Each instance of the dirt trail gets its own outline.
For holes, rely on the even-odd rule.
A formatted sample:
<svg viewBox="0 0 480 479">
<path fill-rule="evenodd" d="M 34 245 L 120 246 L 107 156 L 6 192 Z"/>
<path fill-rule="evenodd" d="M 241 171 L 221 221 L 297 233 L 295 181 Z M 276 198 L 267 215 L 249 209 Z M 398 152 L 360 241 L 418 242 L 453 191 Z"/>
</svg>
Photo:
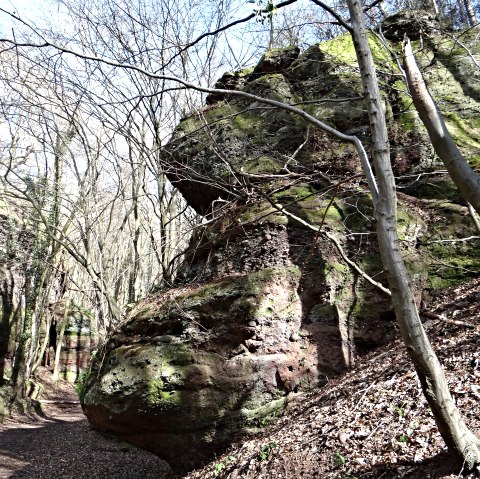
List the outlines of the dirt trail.
<svg viewBox="0 0 480 479">
<path fill-rule="evenodd" d="M 78 403 L 75 393 L 70 385 L 64 383 L 54 391 L 43 396 L 49 403 L 42 403 L 43 416 L 15 416 L 0 425 L 0 479 L 123 479 L 164 479 L 171 477 L 166 463 L 156 456 L 110 437 L 105 436 L 91 429 Z"/>
</svg>

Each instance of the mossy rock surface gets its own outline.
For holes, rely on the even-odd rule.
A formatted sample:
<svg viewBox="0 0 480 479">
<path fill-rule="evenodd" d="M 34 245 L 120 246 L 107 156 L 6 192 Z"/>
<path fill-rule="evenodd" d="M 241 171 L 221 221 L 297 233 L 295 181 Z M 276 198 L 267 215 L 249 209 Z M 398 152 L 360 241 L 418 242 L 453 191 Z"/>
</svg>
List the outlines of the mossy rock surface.
<svg viewBox="0 0 480 479">
<path fill-rule="evenodd" d="M 169 158 L 169 178 L 196 211 L 209 220 L 193 234 L 174 288 L 141 300 L 97 357 L 85 389 L 83 406 L 90 422 L 164 457 L 174 465 L 182 461 L 186 468 L 194 466 L 234 440 L 268 424 L 281 413 L 290 396 L 323 384 L 326 378 L 354 365 L 356 355 L 380 345 L 395 334 L 394 317 L 389 297 L 361 277 L 344 259 L 345 254 L 377 282 L 388 285 L 378 250 L 373 206 L 354 147 L 336 140 L 286 111 L 224 92 L 209 95 L 206 109 L 181 120 L 164 152 Z M 368 35 L 378 72 L 389 130 L 391 159 L 398 186 L 398 234 L 418 305 L 426 288 L 436 293 L 444 287 L 461 282 L 479 271 L 478 241 L 454 241 L 476 234 L 464 203 L 434 153 L 390 52 L 373 32 Z M 372 147 L 362 88 L 350 37 L 344 36 L 299 52 L 296 48 L 268 52 L 252 70 L 224 74 L 217 86 L 225 90 L 235 89 L 296 105 L 329 125 L 360 138 L 369 152 Z M 430 88 L 446 113 L 446 122 L 464 154 L 476 169 L 480 160 L 480 109 L 472 72 L 459 51 L 431 36 L 421 50 L 414 34 L 414 47 Z M 403 33 L 414 31 L 403 18 L 397 24 L 387 22 L 384 33 L 391 40 L 403 39 Z M 435 20 L 420 14 L 415 17 L 427 36 L 434 31 Z M 393 51 L 400 52 L 400 44 L 392 43 Z"/>
<path fill-rule="evenodd" d="M 302 385 L 314 387 L 319 381 L 314 348 L 305 339 L 292 343 L 289 338 L 301 327 L 300 302 L 297 292 L 300 270 L 292 266 L 283 268 L 271 268 L 212 282 L 201 286 L 180 288 L 142 301 L 132 312 L 121 328 L 109 341 L 94 363 L 85 387 L 82 403 L 86 415 L 95 426 L 120 434 L 124 439 L 152 450 L 168 460 L 178 462 L 179 456 L 185 459 L 184 466 L 190 466 L 226 444 L 233 438 L 249 433 L 266 424 L 281 413 L 289 395 Z M 179 445 L 179 436 L 190 439 Z M 298 364 L 303 357 L 303 368 Z"/>
</svg>

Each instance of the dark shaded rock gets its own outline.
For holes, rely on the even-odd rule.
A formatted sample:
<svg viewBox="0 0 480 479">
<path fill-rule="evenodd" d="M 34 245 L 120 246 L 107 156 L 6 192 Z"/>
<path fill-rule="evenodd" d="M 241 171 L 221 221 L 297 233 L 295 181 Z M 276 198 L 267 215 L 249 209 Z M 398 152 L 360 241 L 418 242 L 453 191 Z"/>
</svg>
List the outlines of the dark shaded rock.
<svg viewBox="0 0 480 479">
<path fill-rule="evenodd" d="M 248 80 L 253 70 L 252 68 L 247 68 L 240 71 L 234 72 L 228 72 L 224 73 L 222 77 L 218 80 L 214 86 L 215 89 L 238 90 L 242 90 L 245 84 Z M 226 98 L 227 96 L 223 94 L 217 93 L 212 93 L 206 96 L 206 104 L 211 105 L 217 102 Z"/>
<path fill-rule="evenodd" d="M 429 12 L 421 10 L 406 10 L 386 18 L 382 24 L 382 31 L 386 39 L 396 42 L 402 42 L 406 34 L 412 40 L 417 40 L 424 36 L 428 36 L 440 33 L 441 29 L 440 25 L 433 14 Z"/>
<path fill-rule="evenodd" d="M 252 75 L 253 77 L 257 77 L 274 73 L 283 73 L 298 57 L 300 53 L 300 49 L 296 46 L 293 45 L 285 48 L 273 49 L 266 52 L 262 57 L 254 69 Z"/>
</svg>

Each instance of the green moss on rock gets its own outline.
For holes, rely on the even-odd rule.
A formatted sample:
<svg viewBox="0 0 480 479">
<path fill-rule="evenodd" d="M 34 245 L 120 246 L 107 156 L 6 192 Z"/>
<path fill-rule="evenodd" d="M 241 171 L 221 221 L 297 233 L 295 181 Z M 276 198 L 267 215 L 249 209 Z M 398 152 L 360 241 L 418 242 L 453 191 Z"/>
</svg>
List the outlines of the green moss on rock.
<svg viewBox="0 0 480 479">
<path fill-rule="evenodd" d="M 282 397 L 278 399 L 273 400 L 266 404 L 263 404 L 253 408 L 243 407 L 240 412 L 244 419 L 247 430 L 251 430 L 255 431 L 256 429 L 265 427 L 281 415 L 286 405 L 287 401 L 287 397 Z"/>
<path fill-rule="evenodd" d="M 286 225 L 288 222 L 288 218 L 280 212 L 268 201 L 263 201 L 248 207 L 243 211 L 239 218 L 239 224 L 242 225 L 258 222 L 263 222 L 267 221 L 273 224 L 279 224 Z"/>
<path fill-rule="evenodd" d="M 261 76 L 261 77 L 248 83 L 245 88 L 248 92 L 271 99 L 281 102 L 291 103 L 300 100 L 293 93 L 289 83 L 288 83 L 283 74 L 279 73 L 274 73 Z"/>
<path fill-rule="evenodd" d="M 261 174 L 265 175 L 278 173 L 282 169 L 283 165 L 282 162 L 277 159 L 272 158 L 265 155 L 253 158 L 248 158 L 242 162 L 242 170 L 247 173 L 254 174 Z"/>
<path fill-rule="evenodd" d="M 427 287 L 434 290 L 439 290 L 450 286 L 459 284 L 464 281 L 466 277 L 476 274 L 480 271 L 480 257 L 478 253 L 480 245 L 480 240 L 462 241 L 455 241 L 459 238 L 465 238 L 470 236 L 474 233 L 473 224 L 469 218 L 467 208 L 458 205 L 445 200 L 428 203 L 430 207 L 437 218 L 428 224 L 428 229 L 422 240 L 422 249 L 425 249 L 428 266 L 428 276 Z"/>
<path fill-rule="evenodd" d="M 171 390 L 165 390 L 165 382 L 161 379 L 155 379 L 148 382 L 146 399 L 149 406 L 153 408 L 159 408 L 161 409 L 171 407 L 180 404 L 181 401 L 180 392 Z"/>
<path fill-rule="evenodd" d="M 332 62 L 349 64 L 357 67 L 357 58 L 351 35 L 349 34 L 345 34 L 328 41 L 322 42 L 318 45 L 319 50 L 330 57 Z M 391 66 L 395 71 L 397 68 L 393 61 L 390 53 L 375 34 L 369 32 L 368 37 L 370 46 L 375 62 L 381 64 Z"/>
</svg>

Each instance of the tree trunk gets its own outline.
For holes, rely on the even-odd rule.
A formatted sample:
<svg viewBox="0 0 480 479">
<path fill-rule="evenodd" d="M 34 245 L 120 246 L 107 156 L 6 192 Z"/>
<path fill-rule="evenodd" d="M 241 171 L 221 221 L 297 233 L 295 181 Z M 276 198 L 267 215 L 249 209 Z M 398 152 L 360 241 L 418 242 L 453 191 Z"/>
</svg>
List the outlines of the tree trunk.
<svg viewBox="0 0 480 479">
<path fill-rule="evenodd" d="M 464 5 L 468 20 L 469 24 L 471 27 L 477 24 L 478 22 L 475 12 L 471 3 L 471 0 L 463 0 Z"/>
<path fill-rule="evenodd" d="M 52 377 L 53 381 L 57 381 L 59 377 L 59 367 L 60 357 L 62 346 L 65 331 L 68 321 L 69 304 L 66 302 L 63 318 L 57 340 L 56 348 L 55 353 L 54 366 L 53 375 Z"/>
<path fill-rule="evenodd" d="M 45 325 L 45 335 L 43 340 L 37 353 L 37 357 L 31 369 L 32 376 L 37 369 L 42 363 L 43 360 L 45 359 L 44 365 L 46 365 L 46 357 L 44 358 L 47 352 L 47 347 L 49 347 L 49 332 L 51 324 L 51 316 L 48 310 L 46 310 L 45 317 L 46 318 Z"/>
<path fill-rule="evenodd" d="M 14 281 L 12 273 L 6 270 L 5 275 L 0 287 L 0 387 L 5 384 L 5 380 L 4 376 L 5 372 L 6 360 L 9 352 L 9 348 L 12 331 L 12 321 L 15 313 L 14 298 Z"/>
<path fill-rule="evenodd" d="M 470 166 L 461 153 L 448 131 L 442 115 L 433 99 L 429 93 L 412 51 L 410 41 L 406 38 L 404 44 L 404 67 L 412 99 L 422 121 L 426 128 L 435 151 L 442 160 L 452 179 L 466 201 L 472 205 L 479 214 L 480 212 L 480 177 Z"/>
<path fill-rule="evenodd" d="M 35 298 L 31 299 L 36 295 L 34 279 L 27 277 L 25 284 L 25 309 L 22 326 L 14 356 L 14 364 L 12 370 L 11 382 L 14 392 L 13 396 L 14 400 L 18 396 L 25 397 L 27 393 L 28 367 L 29 354 L 32 337 L 32 328 L 34 311 L 33 307 L 35 303 Z"/>
<path fill-rule="evenodd" d="M 446 443 L 451 454 L 458 465 L 471 469 L 480 462 L 480 442 L 465 424 L 450 394 L 443 370 L 422 326 L 416 306 L 414 297 L 402 256 L 397 231 L 395 183 L 391 167 L 387 127 L 373 61 L 367 37 L 362 4 L 360 0 L 347 0 L 353 27 L 352 33 L 363 84 L 373 141 L 373 159 L 378 181 L 379 198 L 375 205 L 375 216 L 377 223 L 377 233 L 382 261 L 387 273 L 392 296 L 393 305 L 400 331 L 421 383 L 424 394 L 433 412 L 438 429 Z"/>
<path fill-rule="evenodd" d="M 429 0 L 430 7 L 433 12 L 437 17 L 439 14 L 439 10 L 438 5 L 436 0 Z"/>
</svg>

